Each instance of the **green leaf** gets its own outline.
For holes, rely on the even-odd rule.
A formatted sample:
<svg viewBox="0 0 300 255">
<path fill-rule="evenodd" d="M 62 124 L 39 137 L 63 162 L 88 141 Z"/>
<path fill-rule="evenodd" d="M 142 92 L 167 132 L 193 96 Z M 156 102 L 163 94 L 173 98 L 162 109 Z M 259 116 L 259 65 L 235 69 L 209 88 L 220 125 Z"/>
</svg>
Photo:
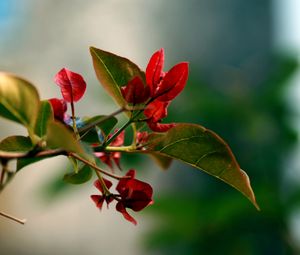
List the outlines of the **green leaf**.
<svg viewBox="0 0 300 255">
<path fill-rule="evenodd" d="M 25 126 L 28 130 L 30 134 L 33 132 L 37 117 L 40 105 L 40 102 L 38 93 L 34 86 L 28 82 L 20 78 L 10 74 L 4 73 L 0 73 L 0 116 L 19 123 Z"/>
<path fill-rule="evenodd" d="M 20 170 L 28 165 L 32 164 L 37 162 L 48 158 L 52 156 L 47 157 L 46 155 L 45 157 L 41 157 L 25 158 L 21 158 L 17 159 L 17 165 L 16 170 L 17 172 L 20 171 Z"/>
<path fill-rule="evenodd" d="M 122 95 L 120 91 L 120 87 L 125 85 L 132 79 L 138 75 L 144 82 L 145 80 L 145 75 L 138 66 L 126 58 L 92 47 L 90 47 L 90 52 L 92 56 L 94 68 L 98 79 L 103 86 L 110 95 L 116 102 L 118 105 L 123 106 L 127 104 Z"/>
<path fill-rule="evenodd" d="M 55 149 L 60 148 L 69 152 L 74 152 L 80 154 L 84 154 L 84 151 L 80 144 L 76 139 L 74 133 L 71 131 L 65 126 L 62 123 L 54 121 L 50 121 L 48 124 L 46 142 L 47 140 L 47 146 L 53 149 Z"/>
<path fill-rule="evenodd" d="M 83 126 L 79 130 L 80 135 L 84 135 L 83 136 L 82 140 L 89 143 L 99 143 L 99 135 L 97 129 L 97 127 L 100 128 L 104 137 L 102 138 L 106 139 L 106 138 L 115 125 L 117 124 L 118 120 L 113 116 L 107 118 L 107 116 L 103 115 L 98 115 L 100 116 L 95 116 L 86 120 L 83 121 Z M 86 133 L 86 127 L 96 122 L 100 122 L 100 123 L 96 125 L 96 127 L 91 129 Z M 103 121 L 100 120 L 103 119 Z"/>
<path fill-rule="evenodd" d="M 6 138 L 0 142 L 0 151 L 11 152 L 28 152 L 32 150 L 33 149 L 33 145 L 29 137 L 21 136 L 11 136 Z"/>
<path fill-rule="evenodd" d="M 79 169 L 78 173 L 73 172 L 71 173 L 66 174 L 63 179 L 65 182 L 73 184 L 80 184 L 84 183 L 88 181 L 92 178 L 92 174 L 93 172 L 89 166 L 85 165 L 80 169 Z"/>
<path fill-rule="evenodd" d="M 172 162 L 172 158 L 161 155 L 163 154 L 153 152 L 148 154 L 150 155 L 150 157 L 164 170 L 168 169 L 170 166 Z"/>
<path fill-rule="evenodd" d="M 259 209 L 248 177 L 246 173 L 242 171 L 228 145 L 217 135 L 213 132 L 199 125 L 193 124 L 178 124 L 163 135 L 159 134 L 156 139 L 155 135 L 151 138 L 153 142 L 148 145 L 147 151 L 151 153 L 154 152 L 164 156 L 171 157 L 179 160 L 203 171 L 227 183 L 245 195 L 253 204 L 258 209 Z"/>
<path fill-rule="evenodd" d="M 41 103 L 37 119 L 35 127 L 35 134 L 39 136 L 40 137 L 44 137 L 47 133 L 47 128 L 48 122 L 53 119 L 54 121 L 52 108 L 50 104 L 47 100 L 43 100 L 45 101 L 41 101 Z"/>
</svg>

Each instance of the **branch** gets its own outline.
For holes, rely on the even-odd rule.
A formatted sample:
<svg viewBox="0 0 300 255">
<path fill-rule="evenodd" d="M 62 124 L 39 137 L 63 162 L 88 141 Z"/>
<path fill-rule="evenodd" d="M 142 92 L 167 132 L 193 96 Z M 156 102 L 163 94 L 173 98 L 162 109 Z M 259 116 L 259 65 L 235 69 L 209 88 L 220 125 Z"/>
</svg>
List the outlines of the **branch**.
<svg viewBox="0 0 300 255">
<path fill-rule="evenodd" d="M 124 178 L 128 178 L 127 177 L 115 175 L 104 170 L 100 168 L 96 165 L 93 163 L 92 163 L 76 154 L 72 152 L 68 154 L 70 156 L 74 158 L 79 160 L 87 165 L 88 165 L 97 171 L 111 177 L 116 179 L 119 180 Z"/>
<path fill-rule="evenodd" d="M 20 219 L 8 214 L 4 213 L 0 211 L 0 215 L 4 217 L 19 223 L 24 225 L 26 223 L 26 219 Z"/>
<path fill-rule="evenodd" d="M 39 152 L 34 155 L 30 154 L 27 152 L 13 152 L 1 151 L 0 149 L 0 159 L 9 159 L 7 160 L 14 159 L 22 158 L 41 157 L 54 156 L 63 155 L 67 155 L 67 153 L 65 150 L 59 149 L 50 149 L 52 150 L 47 150 Z"/>
</svg>

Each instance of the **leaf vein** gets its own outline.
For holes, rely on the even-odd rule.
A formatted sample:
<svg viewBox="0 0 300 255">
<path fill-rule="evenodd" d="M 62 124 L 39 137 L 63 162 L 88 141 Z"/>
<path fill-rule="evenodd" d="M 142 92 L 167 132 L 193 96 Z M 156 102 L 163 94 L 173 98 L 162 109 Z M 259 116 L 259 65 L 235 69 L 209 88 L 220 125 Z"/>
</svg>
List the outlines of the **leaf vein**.
<svg viewBox="0 0 300 255">
<path fill-rule="evenodd" d="M 187 141 L 194 138 L 201 138 L 204 136 L 200 136 L 199 135 L 195 136 L 191 136 L 186 138 L 182 138 L 172 143 L 166 145 L 162 148 L 159 150 L 161 152 L 167 148 L 171 146 L 177 144 L 175 143 L 179 143 L 183 141 Z"/>
<path fill-rule="evenodd" d="M 216 151 L 213 151 L 206 153 L 199 158 L 194 164 L 198 166 L 198 164 L 199 164 L 201 160 L 210 155 L 216 153 L 220 151 L 218 150 L 214 150 Z"/>
</svg>

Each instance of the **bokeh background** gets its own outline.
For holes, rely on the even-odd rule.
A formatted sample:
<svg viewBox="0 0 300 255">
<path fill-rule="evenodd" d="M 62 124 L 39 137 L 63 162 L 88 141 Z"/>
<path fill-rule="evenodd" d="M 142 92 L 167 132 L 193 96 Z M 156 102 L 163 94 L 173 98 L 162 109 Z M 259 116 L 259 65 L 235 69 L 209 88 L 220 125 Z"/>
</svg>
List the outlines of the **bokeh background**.
<svg viewBox="0 0 300 255">
<path fill-rule="evenodd" d="M 170 106 L 168 118 L 180 122 L 194 122 L 213 130 L 228 141 L 241 166 L 248 174 L 262 210 L 258 213 L 245 198 L 227 185 L 199 171 L 175 162 L 168 171 L 163 172 L 147 158 L 132 157 L 122 158 L 127 168 L 135 166 L 139 172 L 138 177 L 151 183 L 155 188 L 155 204 L 137 215 L 138 226 L 134 227 L 112 209 L 99 212 L 90 200 L 89 195 L 95 192 L 91 182 L 78 187 L 67 186 L 58 180 L 66 173 L 67 162 L 61 157 L 40 162 L 21 171 L 0 196 L 0 210 L 28 219 L 28 223 L 23 227 L 0 217 L 0 254 L 121 254 L 126 255 L 195 254 L 262 255 L 300 254 L 300 171 L 298 134 L 300 129 L 300 75 L 298 67 L 300 48 L 299 18 L 300 2 L 296 0 L 254 0 L 250 1 L 230 0 L 155 0 L 149 1 L 123 0 L 43 0 L 0 0 L 0 69 L 26 77 L 36 85 L 42 98 L 59 97 L 59 91 L 53 80 L 55 73 L 63 67 L 82 73 L 88 84 L 88 91 L 84 98 L 77 106 L 78 115 L 91 115 L 113 111 L 116 107 L 99 85 L 95 77 L 88 48 L 94 46 L 127 57 L 144 69 L 153 51 L 163 47 L 166 53 L 166 70 L 179 61 L 190 61 L 190 77 L 185 90 Z M 24 130 L 19 126 L 5 120 L 0 120 L 0 138 L 16 134 L 24 134 Z"/>
</svg>

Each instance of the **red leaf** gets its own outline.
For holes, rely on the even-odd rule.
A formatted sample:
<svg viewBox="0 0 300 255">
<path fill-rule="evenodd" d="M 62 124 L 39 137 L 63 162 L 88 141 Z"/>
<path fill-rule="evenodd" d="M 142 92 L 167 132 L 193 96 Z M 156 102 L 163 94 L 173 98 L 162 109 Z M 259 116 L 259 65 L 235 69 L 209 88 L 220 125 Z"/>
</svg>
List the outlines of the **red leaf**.
<svg viewBox="0 0 300 255">
<path fill-rule="evenodd" d="M 76 102 L 81 99 L 82 95 L 83 96 L 86 89 L 86 84 L 82 76 L 69 70 L 65 68 L 63 68 L 56 74 L 55 79 L 55 83 L 61 88 L 61 92 L 63 97 L 65 101 L 70 102 Z"/>
<path fill-rule="evenodd" d="M 157 87 L 160 82 L 163 75 L 163 71 L 164 57 L 164 50 L 162 47 L 161 49 L 153 54 L 146 68 L 146 82 L 150 89 L 150 95 L 153 96 L 155 91 Z"/>
<path fill-rule="evenodd" d="M 67 105 L 65 101 L 62 99 L 52 98 L 48 100 L 50 103 L 51 104 L 55 119 L 62 121 L 64 120 L 64 115 L 67 110 Z"/>
<path fill-rule="evenodd" d="M 91 198 L 94 202 L 98 209 L 99 208 L 101 211 L 103 204 L 103 203 L 105 200 L 104 196 L 100 195 L 92 195 L 90 196 Z"/>
<path fill-rule="evenodd" d="M 126 209 L 122 202 L 121 201 L 117 203 L 116 206 L 116 210 L 120 212 L 124 217 L 124 218 L 130 222 L 131 222 L 135 225 L 137 225 L 137 221 L 130 215 L 129 214 L 126 210 Z"/>
<path fill-rule="evenodd" d="M 150 119 L 151 119 L 150 121 L 155 123 L 159 121 L 163 118 L 167 116 L 167 108 L 169 104 L 169 102 L 163 102 L 156 100 L 154 101 L 148 105 L 144 111 L 145 116 Z"/>
<path fill-rule="evenodd" d="M 155 132 L 165 132 L 177 125 L 174 123 L 164 124 L 157 122 L 155 123 L 150 120 L 151 121 L 147 121 L 147 123 L 150 129 Z"/>
<path fill-rule="evenodd" d="M 149 86 L 145 87 L 140 77 L 139 78 L 138 76 L 133 79 L 125 86 L 121 87 L 121 91 L 124 98 L 128 103 L 139 104 L 145 102 L 149 97 Z"/>
<path fill-rule="evenodd" d="M 186 84 L 188 77 L 188 63 L 186 62 L 181 62 L 169 70 L 164 77 L 162 82 L 159 86 L 155 93 L 155 97 L 160 101 L 169 101 L 175 98 L 184 88 Z"/>
<path fill-rule="evenodd" d="M 96 180 L 94 183 L 94 185 L 102 194 L 103 195 L 92 195 L 90 196 L 91 198 L 99 209 L 101 210 L 103 205 L 103 202 L 106 201 L 108 208 L 109 203 L 111 203 L 114 199 L 112 196 L 104 194 L 103 193 L 103 188 L 101 183 L 100 180 Z M 112 185 L 112 183 L 108 180 L 104 178 L 103 179 L 103 180 L 108 190 L 109 189 L 110 189 Z"/>
<path fill-rule="evenodd" d="M 94 182 L 94 186 L 102 193 L 103 193 L 103 189 L 102 185 L 98 179 Z M 104 178 L 103 179 L 103 180 L 108 190 L 112 185 L 112 182 Z"/>
<path fill-rule="evenodd" d="M 124 178 L 120 179 L 116 187 L 116 189 L 120 194 L 124 192 L 125 191 L 127 182 L 131 179 L 134 179 L 136 173 L 134 169 L 130 169 L 126 174 L 125 177 L 131 177 L 129 178 Z"/>
</svg>

